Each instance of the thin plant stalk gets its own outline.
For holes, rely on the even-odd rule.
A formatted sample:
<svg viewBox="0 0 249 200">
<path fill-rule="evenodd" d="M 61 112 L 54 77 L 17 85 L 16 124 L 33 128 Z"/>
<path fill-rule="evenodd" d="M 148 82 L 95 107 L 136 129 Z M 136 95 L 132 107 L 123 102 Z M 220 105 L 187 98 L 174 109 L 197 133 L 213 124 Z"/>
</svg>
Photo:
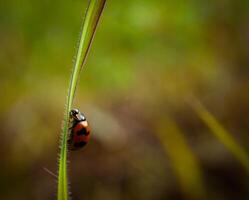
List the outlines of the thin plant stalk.
<svg viewBox="0 0 249 200">
<path fill-rule="evenodd" d="M 207 199 L 207 192 L 204 183 L 202 171 L 200 166 L 198 160 L 191 149 L 182 131 L 176 123 L 170 118 L 165 116 L 164 118 L 158 121 L 158 126 L 155 133 L 159 140 L 163 148 L 163 149 L 170 159 L 171 165 L 180 184 L 180 186 L 185 195 L 192 199 Z"/>
<path fill-rule="evenodd" d="M 241 164 L 244 167 L 248 174 L 249 174 L 249 156 L 247 152 L 242 146 L 237 143 L 235 139 L 231 134 L 230 132 L 225 129 L 222 125 L 215 117 L 215 116 L 210 113 L 199 101 L 195 99 L 195 100 L 192 101 L 191 106 L 193 107 L 197 114 L 207 126 L 213 134 L 220 142 L 224 144 L 224 145 L 234 156 Z"/>
<path fill-rule="evenodd" d="M 98 24 L 100 17 L 105 5 L 106 0 L 90 0 L 87 8 L 81 32 L 79 45 L 77 51 L 75 63 L 74 62 L 68 93 L 66 105 L 64 118 L 64 122 L 61 135 L 60 153 L 59 158 L 58 186 L 57 195 L 57 200 L 67 200 L 69 197 L 68 185 L 67 168 L 67 142 L 69 123 L 69 113 L 72 108 L 73 101 L 79 76 L 81 70 L 85 64 L 88 53 L 95 34 L 96 28 Z"/>
</svg>

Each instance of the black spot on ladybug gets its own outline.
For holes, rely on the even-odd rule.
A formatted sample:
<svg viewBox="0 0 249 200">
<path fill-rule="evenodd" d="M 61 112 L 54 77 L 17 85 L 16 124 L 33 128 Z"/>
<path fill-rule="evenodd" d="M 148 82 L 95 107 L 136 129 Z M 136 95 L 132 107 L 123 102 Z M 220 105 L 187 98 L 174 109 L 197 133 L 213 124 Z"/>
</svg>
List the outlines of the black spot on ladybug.
<svg viewBox="0 0 249 200">
<path fill-rule="evenodd" d="M 85 146 L 87 143 L 83 141 L 75 143 L 74 142 L 74 147 L 78 148 L 81 147 Z"/>
<path fill-rule="evenodd" d="M 77 131 L 77 135 L 88 135 L 86 131 L 86 129 L 82 129 L 79 131 Z"/>
</svg>

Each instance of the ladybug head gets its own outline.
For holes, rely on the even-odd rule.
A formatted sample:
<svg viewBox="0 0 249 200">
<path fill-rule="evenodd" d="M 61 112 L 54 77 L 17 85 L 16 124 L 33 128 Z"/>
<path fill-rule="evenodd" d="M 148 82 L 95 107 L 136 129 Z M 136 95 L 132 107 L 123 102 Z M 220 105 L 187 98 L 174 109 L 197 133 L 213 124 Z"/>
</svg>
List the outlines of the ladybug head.
<svg viewBox="0 0 249 200">
<path fill-rule="evenodd" d="M 83 121 L 86 120 L 86 119 L 82 113 L 77 109 L 72 109 L 70 112 L 70 117 L 75 120 L 79 121 Z"/>
<path fill-rule="evenodd" d="M 73 116 L 71 117 L 75 116 L 80 113 L 78 109 L 72 109 L 70 112 L 70 116 Z"/>
</svg>

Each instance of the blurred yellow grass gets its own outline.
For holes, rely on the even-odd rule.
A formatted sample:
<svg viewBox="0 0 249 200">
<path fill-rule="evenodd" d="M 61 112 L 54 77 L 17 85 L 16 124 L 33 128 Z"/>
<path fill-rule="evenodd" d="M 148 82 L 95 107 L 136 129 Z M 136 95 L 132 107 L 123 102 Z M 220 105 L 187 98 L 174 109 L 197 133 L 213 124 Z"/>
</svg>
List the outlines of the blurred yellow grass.
<svg viewBox="0 0 249 200">
<path fill-rule="evenodd" d="M 237 143 L 235 139 L 232 136 L 216 119 L 200 102 L 195 100 L 191 102 L 192 107 L 193 107 L 197 114 L 202 120 L 209 128 L 211 132 L 212 133 L 218 138 L 220 142 L 224 144 L 229 151 L 234 155 L 246 170 L 249 175 L 249 157 L 245 149 Z"/>
<path fill-rule="evenodd" d="M 206 190 L 204 186 L 202 174 L 200 167 L 196 158 L 193 154 L 182 132 L 175 122 L 168 118 L 164 118 L 160 123 L 156 132 L 157 135 L 165 151 L 168 155 L 173 169 L 179 181 L 181 188 L 185 195 L 189 196 L 191 200 L 192 199 L 206 199 Z"/>
</svg>

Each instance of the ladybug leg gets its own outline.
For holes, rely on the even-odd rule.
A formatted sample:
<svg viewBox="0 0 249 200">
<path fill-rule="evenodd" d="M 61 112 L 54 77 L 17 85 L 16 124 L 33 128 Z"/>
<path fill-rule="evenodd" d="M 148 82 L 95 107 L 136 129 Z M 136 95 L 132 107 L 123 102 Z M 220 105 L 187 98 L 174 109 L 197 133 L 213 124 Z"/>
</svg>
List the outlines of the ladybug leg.
<svg viewBox="0 0 249 200">
<path fill-rule="evenodd" d="M 68 128 L 68 132 L 69 130 L 68 135 L 68 139 L 69 141 L 72 137 L 72 130 L 74 127 L 74 125 L 72 125 L 72 126 Z"/>
<path fill-rule="evenodd" d="M 67 129 L 72 130 L 73 128 L 76 124 L 74 121 L 74 123 L 72 122 L 70 123 L 71 125 L 72 126 Z"/>
<path fill-rule="evenodd" d="M 69 147 L 72 146 L 73 138 L 73 136 L 72 131 L 69 131 L 69 133 L 67 137 L 67 142 Z"/>
</svg>

